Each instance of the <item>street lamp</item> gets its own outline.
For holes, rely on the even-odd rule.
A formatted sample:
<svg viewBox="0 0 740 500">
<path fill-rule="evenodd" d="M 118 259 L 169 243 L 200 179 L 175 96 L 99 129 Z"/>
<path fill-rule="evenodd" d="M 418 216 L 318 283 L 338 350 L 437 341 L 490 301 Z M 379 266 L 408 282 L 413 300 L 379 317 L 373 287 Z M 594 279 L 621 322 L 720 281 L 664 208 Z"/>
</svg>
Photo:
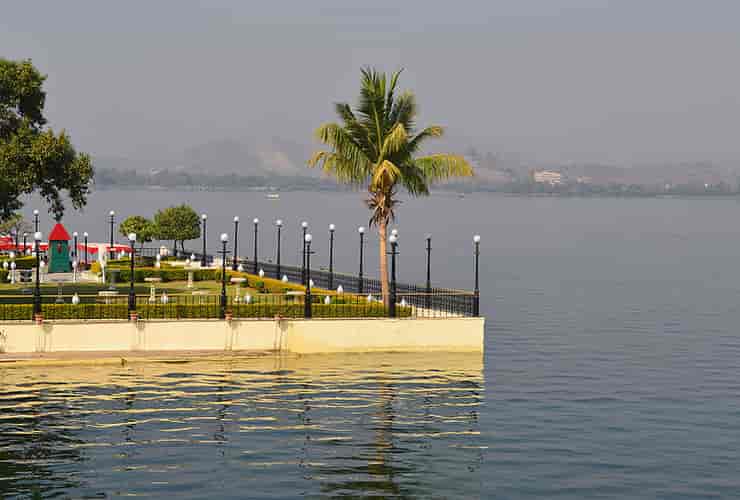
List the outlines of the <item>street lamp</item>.
<svg viewBox="0 0 740 500">
<path fill-rule="evenodd" d="M 430 307 L 431 297 L 431 235 L 427 235 L 426 238 L 426 299 L 425 301 L 427 309 Z"/>
<path fill-rule="evenodd" d="M 134 232 L 128 234 L 128 238 L 131 248 L 130 261 L 130 286 L 128 298 L 128 310 L 130 314 L 136 310 L 136 299 L 134 286 L 135 276 L 135 244 L 137 236 Z"/>
<path fill-rule="evenodd" d="M 253 219 L 254 229 L 254 252 L 253 273 L 257 275 L 258 269 L 258 227 L 259 221 L 258 217 Z"/>
<path fill-rule="evenodd" d="M 277 243 L 276 274 L 276 278 L 280 280 L 281 274 L 281 231 L 283 223 L 282 219 L 278 219 L 275 223 L 277 230 Z"/>
<path fill-rule="evenodd" d="M 329 270 L 328 287 L 330 290 L 333 289 L 333 257 L 334 239 L 335 225 L 330 223 L 329 228 L 329 236 L 330 234 L 329 243 Z"/>
<path fill-rule="evenodd" d="M 307 281 L 306 280 L 306 262 L 305 255 L 306 240 L 308 225 L 306 221 L 301 222 L 302 234 L 303 256 L 301 271 L 301 284 L 305 285 Z"/>
<path fill-rule="evenodd" d="M 206 230 L 207 214 L 201 214 L 203 232 L 202 230 L 202 250 L 201 263 L 201 267 L 205 268 L 207 264 L 206 255 Z"/>
<path fill-rule="evenodd" d="M 474 299 L 474 308 L 473 313 L 475 317 L 479 316 L 479 304 L 480 300 L 479 279 L 479 266 L 480 244 L 481 239 L 480 235 L 475 235 L 473 239 L 475 249 L 474 253 L 475 259 L 475 276 Z"/>
<path fill-rule="evenodd" d="M 37 231 L 34 234 L 34 247 L 36 259 L 36 277 L 33 301 L 34 307 L 33 306 L 34 319 L 38 319 L 42 313 L 41 304 L 40 279 L 40 244 L 42 237 L 41 232 Z"/>
<path fill-rule="evenodd" d="M 310 276 L 310 258 L 311 250 L 310 250 L 312 238 L 311 234 L 306 234 L 304 238 L 304 261 L 306 264 L 306 288 L 304 304 L 304 318 L 312 318 L 311 301 L 311 292 L 312 282 Z"/>
<path fill-rule="evenodd" d="M 78 242 L 78 232 L 76 231 L 74 232 L 73 233 L 73 250 L 72 255 L 74 260 L 77 260 L 78 254 L 78 248 L 77 250 Z"/>
<path fill-rule="evenodd" d="M 86 267 L 88 264 L 88 236 L 89 236 L 87 232 L 83 232 L 84 244 L 84 261 Z"/>
<path fill-rule="evenodd" d="M 34 227 L 35 227 L 34 231 L 37 232 L 39 231 L 39 211 L 38 209 L 34 209 L 33 211 L 34 219 Z"/>
<path fill-rule="evenodd" d="M 392 318 L 396 318 L 396 260 L 398 240 L 397 231 L 396 234 L 392 233 L 389 239 L 391 246 L 391 284 L 389 306 L 389 316 Z"/>
<path fill-rule="evenodd" d="M 238 267 L 238 260 L 237 256 L 238 248 L 238 234 L 239 216 L 234 216 L 233 220 L 234 222 L 234 239 L 233 254 L 232 271 L 236 271 Z"/>
<path fill-rule="evenodd" d="M 226 257 L 227 253 L 228 233 L 221 233 L 220 239 L 222 244 L 222 248 L 221 252 L 222 256 L 222 284 L 220 300 L 220 318 L 225 320 L 226 312 L 227 299 L 226 290 Z"/>
<path fill-rule="evenodd" d="M 358 292 L 359 294 L 363 294 L 364 276 L 363 278 L 364 256 L 364 240 L 365 228 L 361 226 L 357 229 L 360 236 L 359 262 Z"/>
<path fill-rule="evenodd" d="M 29 233 L 25 232 L 23 234 L 23 249 L 22 253 L 25 255 L 28 254 L 27 243 L 27 238 L 28 234 Z"/>
<path fill-rule="evenodd" d="M 115 215 L 115 211 L 111 210 L 109 213 L 110 235 L 110 239 L 109 256 L 111 260 L 115 260 L 114 239 L 114 231 Z"/>
</svg>

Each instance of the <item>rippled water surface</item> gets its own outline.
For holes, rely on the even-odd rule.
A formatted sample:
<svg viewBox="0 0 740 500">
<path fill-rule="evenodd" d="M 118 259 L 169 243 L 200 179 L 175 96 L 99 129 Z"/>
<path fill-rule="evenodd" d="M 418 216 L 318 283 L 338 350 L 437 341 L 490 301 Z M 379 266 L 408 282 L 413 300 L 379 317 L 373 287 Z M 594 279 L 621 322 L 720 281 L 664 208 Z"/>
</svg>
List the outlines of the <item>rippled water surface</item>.
<svg viewBox="0 0 740 500">
<path fill-rule="evenodd" d="M 0 368 L 0 496 L 52 495 L 65 497 L 290 498 L 300 497 L 449 498 L 738 498 L 740 494 L 740 250 L 736 200 L 694 200 L 534 199 L 474 196 L 434 198 L 405 202 L 399 211 L 400 246 L 399 275 L 402 281 L 424 280 L 424 234 L 433 233 L 433 281 L 463 288 L 472 286 L 471 234 L 482 233 L 482 311 L 487 317 L 485 355 L 370 355 L 240 359 L 182 364 L 133 364 L 115 367 Z M 143 212 L 186 199 L 209 214 L 217 230 L 228 229 L 232 214 L 284 219 L 288 257 L 297 257 L 299 213 L 318 228 L 337 223 L 337 267 L 351 271 L 356 264 L 356 227 L 368 219 L 359 194 L 326 194 L 284 193 L 278 203 L 242 193 L 97 193 L 75 228 L 105 235 L 105 216 L 110 207 L 123 214 L 132 195 Z M 325 241 L 316 237 L 317 265 L 326 263 Z M 269 255 L 269 238 L 263 238 L 262 254 Z"/>
<path fill-rule="evenodd" d="M 204 362 L 131 364 L 120 367 L 57 367 L 9 370 L 2 373 L 0 456 L 1 461 L 0 494 L 10 496 L 34 492 L 75 497 L 138 496 L 176 496 L 180 498 L 281 498 L 304 495 L 368 495 L 430 498 L 448 494 L 479 495 L 482 454 L 479 417 L 483 390 L 481 357 L 477 355 L 426 356 L 412 355 L 361 355 L 353 356 L 311 356 L 298 359 L 281 357 Z"/>
</svg>

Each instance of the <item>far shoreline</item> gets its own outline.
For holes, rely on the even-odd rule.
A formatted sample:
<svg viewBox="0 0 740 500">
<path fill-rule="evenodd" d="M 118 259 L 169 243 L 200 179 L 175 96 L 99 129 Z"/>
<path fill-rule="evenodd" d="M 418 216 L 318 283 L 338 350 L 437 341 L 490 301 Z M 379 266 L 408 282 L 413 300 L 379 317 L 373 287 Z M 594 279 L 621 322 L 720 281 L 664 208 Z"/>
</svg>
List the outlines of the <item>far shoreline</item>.
<svg viewBox="0 0 740 500">
<path fill-rule="evenodd" d="M 485 196 L 540 199 L 545 198 L 572 199 L 682 199 L 723 200 L 740 199 L 740 193 L 703 193 L 691 194 L 687 193 L 675 194 L 656 193 L 652 194 L 633 194 L 627 193 L 615 194 L 533 193 L 516 193 L 484 190 L 462 191 L 442 189 L 437 189 L 430 192 L 432 196 L 456 197 L 463 199 L 468 196 Z M 93 192 L 121 191 L 174 192 L 190 193 L 195 192 L 204 193 L 215 192 L 271 194 L 276 193 L 335 193 L 340 194 L 363 193 L 364 188 L 320 187 L 309 189 L 305 187 L 285 187 L 259 186 L 251 188 L 234 188 L 227 186 L 143 186 L 121 185 L 106 185 L 104 186 L 94 186 Z"/>
</svg>

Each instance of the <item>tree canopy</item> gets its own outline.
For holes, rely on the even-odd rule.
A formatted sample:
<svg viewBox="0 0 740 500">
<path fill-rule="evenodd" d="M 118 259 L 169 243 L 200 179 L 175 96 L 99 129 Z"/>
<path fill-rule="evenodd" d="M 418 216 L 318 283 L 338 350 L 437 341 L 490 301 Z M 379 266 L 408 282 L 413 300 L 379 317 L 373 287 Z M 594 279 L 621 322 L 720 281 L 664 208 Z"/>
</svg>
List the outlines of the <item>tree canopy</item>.
<svg viewBox="0 0 740 500">
<path fill-rule="evenodd" d="M 181 205 L 169 207 L 165 209 L 157 211 L 154 217 L 154 223 L 156 227 L 156 238 L 160 240 L 173 240 L 175 249 L 179 241 L 184 252 L 184 241 L 199 238 L 201 233 L 200 230 L 200 218 L 193 208 L 186 204 Z"/>
<path fill-rule="evenodd" d="M 147 218 L 137 215 L 127 217 L 120 225 L 119 230 L 120 234 L 127 237 L 129 233 L 135 233 L 137 236 L 137 243 L 138 241 L 143 249 L 144 243 L 151 242 L 156 236 L 157 230 L 155 224 Z"/>
<path fill-rule="evenodd" d="M 64 130 L 58 133 L 46 127 L 47 121 L 43 113 L 46 95 L 42 87 L 46 78 L 28 60 L 13 61 L 0 58 L 0 221 L 8 218 L 23 205 L 21 196 L 37 191 L 46 200 L 55 219 L 60 220 L 65 210 L 63 194 L 67 196 L 74 208 L 79 209 L 86 204 L 89 188 L 94 172 L 90 157 L 86 154 L 77 152 L 71 143 L 70 138 Z"/>
<path fill-rule="evenodd" d="M 429 195 L 430 184 L 453 177 L 466 177 L 474 175 L 472 167 L 462 155 L 444 153 L 421 155 L 422 147 L 429 139 L 442 137 L 444 129 L 436 124 L 417 131 L 416 122 L 417 108 L 415 96 L 411 91 L 398 92 L 397 85 L 401 70 L 388 77 L 368 67 L 362 71 L 359 101 L 354 111 L 348 103 L 337 103 L 334 108 L 342 123 L 327 123 L 316 129 L 316 138 L 330 149 L 316 152 L 308 162 L 311 167 L 321 165 L 324 171 L 343 183 L 367 187 L 369 196 L 366 202 L 372 213 L 369 224 L 377 224 L 379 229 L 380 270 L 383 296 L 388 294 L 386 226 L 394 217 L 399 186 L 413 196 Z"/>
</svg>

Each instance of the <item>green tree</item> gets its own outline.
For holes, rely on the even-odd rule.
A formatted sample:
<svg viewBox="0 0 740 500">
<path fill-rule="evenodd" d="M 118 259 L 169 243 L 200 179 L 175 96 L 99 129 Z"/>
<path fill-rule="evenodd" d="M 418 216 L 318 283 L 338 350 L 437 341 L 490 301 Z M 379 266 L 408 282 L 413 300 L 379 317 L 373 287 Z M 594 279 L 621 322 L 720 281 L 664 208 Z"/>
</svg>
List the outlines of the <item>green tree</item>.
<svg viewBox="0 0 740 500">
<path fill-rule="evenodd" d="M 26 221 L 20 213 L 14 213 L 7 217 L 4 221 L 0 222 L 0 234 L 10 234 L 15 232 L 21 236 L 24 232 L 30 233 L 34 227 L 27 221 Z"/>
<path fill-rule="evenodd" d="M 60 220 L 64 213 L 63 190 L 75 209 L 85 206 L 94 172 L 89 156 L 83 153 L 77 153 L 65 131 L 56 133 L 47 127 L 43 112 L 46 95 L 42 88 L 45 77 L 28 61 L 12 61 L 0 58 L 0 220 L 6 219 L 23 206 L 22 197 L 36 191 L 49 203 L 51 212 L 56 220 Z"/>
<path fill-rule="evenodd" d="M 146 242 L 151 242 L 156 235 L 156 228 L 154 223 L 143 216 L 136 215 L 127 217 L 119 226 L 119 231 L 123 236 L 127 237 L 129 233 L 136 233 L 137 237 L 137 240 L 141 245 L 142 250 Z"/>
<path fill-rule="evenodd" d="M 180 243 L 181 249 L 184 253 L 184 241 L 199 238 L 200 236 L 200 218 L 193 208 L 186 204 L 169 207 L 163 210 L 159 210 L 155 215 L 154 220 L 156 238 L 162 240 L 173 240 L 173 250 L 176 252 L 178 240 Z"/>
<path fill-rule="evenodd" d="M 320 126 L 315 133 L 318 140 L 328 146 L 331 150 L 316 152 L 308 162 L 310 167 L 321 165 L 324 171 L 343 183 L 366 187 L 369 193 L 366 203 L 372 212 L 369 224 L 378 226 L 380 268 L 383 296 L 387 299 L 389 291 L 387 265 L 387 225 L 395 216 L 399 188 L 403 188 L 412 196 L 428 195 L 431 183 L 453 177 L 473 176 L 473 169 L 461 155 L 445 154 L 418 155 L 427 139 L 442 137 L 444 131 L 441 126 L 433 125 L 417 131 L 416 122 L 417 107 L 414 93 L 407 91 L 397 94 L 397 83 L 401 70 L 392 74 L 389 83 L 385 74 L 366 67 L 362 72 L 359 102 L 353 111 L 348 103 L 336 103 L 335 109 L 342 123 L 330 123 Z"/>
</svg>

